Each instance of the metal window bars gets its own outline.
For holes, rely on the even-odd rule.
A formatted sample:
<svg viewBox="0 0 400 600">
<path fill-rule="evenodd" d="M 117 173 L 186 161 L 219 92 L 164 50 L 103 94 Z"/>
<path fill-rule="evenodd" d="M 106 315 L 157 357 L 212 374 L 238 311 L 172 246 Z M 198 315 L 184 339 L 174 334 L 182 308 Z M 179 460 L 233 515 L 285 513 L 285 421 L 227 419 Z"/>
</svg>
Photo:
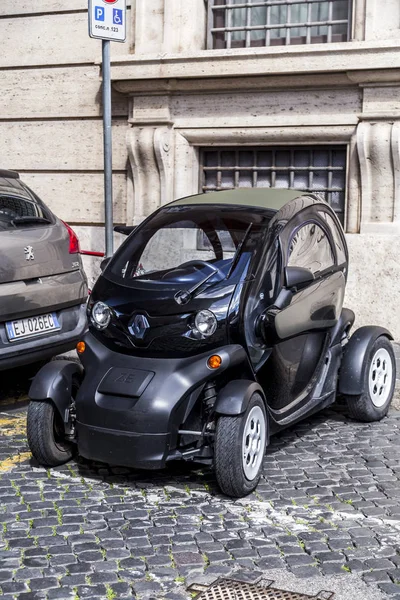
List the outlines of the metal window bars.
<svg viewBox="0 0 400 600">
<path fill-rule="evenodd" d="M 350 40 L 351 6 L 351 0 L 256 0 L 252 1 L 240 0 L 209 0 L 208 48 L 226 48 L 281 45 L 342 42 Z"/>
<path fill-rule="evenodd" d="M 246 187 L 250 188 L 254 187 L 295 189 L 318 193 L 330 204 L 343 224 L 345 212 L 346 166 L 346 146 L 321 146 L 248 147 L 244 146 L 240 148 L 205 148 L 201 150 L 201 190 L 206 193 L 212 191 L 216 191 Z"/>
</svg>

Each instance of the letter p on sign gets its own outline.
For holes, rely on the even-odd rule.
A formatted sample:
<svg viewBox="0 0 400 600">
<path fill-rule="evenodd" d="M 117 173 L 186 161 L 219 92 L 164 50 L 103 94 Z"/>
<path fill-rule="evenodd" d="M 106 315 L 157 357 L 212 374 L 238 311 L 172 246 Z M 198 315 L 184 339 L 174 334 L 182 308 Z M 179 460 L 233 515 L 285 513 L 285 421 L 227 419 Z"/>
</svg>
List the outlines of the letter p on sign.
<svg viewBox="0 0 400 600">
<path fill-rule="evenodd" d="M 105 13 L 104 7 L 95 6 L 95 20 L 100 21 L 104 21 L 104 17 Z"/>
</svg>

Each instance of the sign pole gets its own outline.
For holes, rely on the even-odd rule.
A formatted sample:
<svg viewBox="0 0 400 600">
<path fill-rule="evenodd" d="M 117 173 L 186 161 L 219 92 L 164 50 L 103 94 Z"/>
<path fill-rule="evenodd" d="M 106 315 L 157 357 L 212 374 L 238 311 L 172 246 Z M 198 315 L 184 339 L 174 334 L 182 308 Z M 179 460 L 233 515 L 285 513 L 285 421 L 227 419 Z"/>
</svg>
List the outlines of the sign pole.
<svg viewBox="0 0 400 600">
<path fill-rule="evenodd" d="M 111 103 L 111 76 L 110 53 L 110 40 L 102 40 L 102 62 L 103 76 L 102 89 L 103 111 L 103 129 L 104 151 L 104 183 L 105 205 L 105 251 L 106 257 L 113 256 L 113 200 L 112 177 L 112 126 Z"/>
<path fill-rule="evenodd" d="M 105 231 L 105 257 L 112 257 L 114 248 L 113 239 L 113 200 L 112 177 L 112 120 L 111 97 L 111 74 L 110 41 L 124 42 L 126 38 L 126 0 L 88 0 L 88 15 L 89 37 L 102 40 L 102 87 L 103 121 L 104 177 Z"/>
</svg>

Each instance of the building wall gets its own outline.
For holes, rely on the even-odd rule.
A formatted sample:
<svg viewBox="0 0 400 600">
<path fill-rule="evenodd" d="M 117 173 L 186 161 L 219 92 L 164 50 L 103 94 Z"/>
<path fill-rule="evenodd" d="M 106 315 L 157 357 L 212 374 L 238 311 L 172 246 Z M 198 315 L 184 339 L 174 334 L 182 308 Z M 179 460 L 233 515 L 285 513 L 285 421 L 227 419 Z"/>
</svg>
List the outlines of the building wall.
<svg viewBox="0 0 400 600">
<path fill-rule="evenodd" d="M 388 326 L 400 340 L 397 300 L 400 292 L 400 262 L 396 256 L 400 236 L 400 149 L 399 145 L 400 91 L 400 6 L 397 1 L 353 0 L 352 41 L 343 43 L 217 50 L 206 50 L 200 34 L 205 28 L 206 15 L 197 12 L 195 19 L 185 21 L 186 35 L 193 26 L 193 41 L 181 44 L 179 49 L 171 45 L 168 33 L 171 19 L 162 18 L 162 5 L 171 9 L 171 3 L 159 2 L 159 34 L 156 39 L 137 44 L 135 56 L 114 59 L 112 71 L 115 89 L 130 96 L 128 147 L 134 182 L 133 208 L 128 209 L 128 217 L 138 222 L 159 204 L 199 191 L 199 149 L 203 147 L 231 147 L 306 144 L 345 144 L 348 149 L 345 225 L 351 258 L 346 304 L 356 311 L 358 327 L 369 322 Z M 185 2 L 186 11 L 199 9 L 199 1 Z M 142 30 L 138 12 L 135 27 Z M 178 14 L 182 7 L 177 2 L 174 6 Z"/>
<path fill-rule="evenodd" d="M 207 12 L 205 0 L 131 0 L 128 43 L 112 45 L 115 222 L 137 223 L 162 203 L 199 191 L 199 154 L 201 147 L 228 147 L 303 144 L 345 144 L 348 149 L 345 223 L 351 258 L 346 304 L 357 312 L 357 325 L 376 323 L 389 327 L 400 340 L 397 304 L 400 291 L 400 267 L 396 249 L 400 240 L 400 3 L 396 0 L 353 0 L 352 41 L 343 43 L 213 50 L 207 50 Z M 76 225 L 84 248 L 103 249 L 103 198 L 101 100 L 101 42 L 88 39 L 86 0 L 70 0 L 67 11 L 62 0 L 37 0 L 33 9 L 29 0 L 2 0 L 0 7 L 0 34 L 7 50 L 0 58 L 3 86 L 0 102 L 0 165 L 20 170 L 25 179 L 61 217 Z M 98 271 L 98 261 L 85 262 L 91 279 Z"/>
<path fill-rule="evenodd" d="M 85 236 L 85 247 L 95 250 L 98 238 L 97 231 L 104 224 L 103 197 L 103 154 L 101 92 L 101 42 L 88 38 L 87 0 L 2 0 L 0 4 L 0 37 L 3 49 L 0 56 L 0 166 L 20 171 L 23 178 L 61 218 L 72 224 L 92 224 Z M 127 97 L 113 91 L 113 154 L 115 215 L 116 222 L 126 222 L 127 166 L 127 153 L 125 140 L 127 127 L 128 103 Z M 112 44 L 112 56 L 116 57 L 132 49 L 134 43 L 130 1 L 128 1 L 128 39 L 126 44 Z"/>
</svg>

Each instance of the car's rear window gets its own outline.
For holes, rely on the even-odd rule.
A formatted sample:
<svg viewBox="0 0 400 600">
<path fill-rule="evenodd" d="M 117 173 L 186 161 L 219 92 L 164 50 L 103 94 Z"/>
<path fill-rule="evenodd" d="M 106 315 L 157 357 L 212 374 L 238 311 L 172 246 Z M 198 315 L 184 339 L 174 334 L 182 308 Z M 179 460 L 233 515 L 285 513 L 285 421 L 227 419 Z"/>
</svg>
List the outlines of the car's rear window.
<svg viewBox="0 0 400 600">
<path fill-rule="evenodd" d="M 36 200 L 34 197 L 30 198 L 19 195 L 16 189 L 15 194 L 9 189 L 5 190 L 0 188 L 0 230 L 8 229 L 12 229 L 18 226 L 18 228 L 31 227 L 34 225 L 46 225 L 46 222 L 52 222 L 52 218 L 51 214 L 41 202 Z"/>
</svg>

